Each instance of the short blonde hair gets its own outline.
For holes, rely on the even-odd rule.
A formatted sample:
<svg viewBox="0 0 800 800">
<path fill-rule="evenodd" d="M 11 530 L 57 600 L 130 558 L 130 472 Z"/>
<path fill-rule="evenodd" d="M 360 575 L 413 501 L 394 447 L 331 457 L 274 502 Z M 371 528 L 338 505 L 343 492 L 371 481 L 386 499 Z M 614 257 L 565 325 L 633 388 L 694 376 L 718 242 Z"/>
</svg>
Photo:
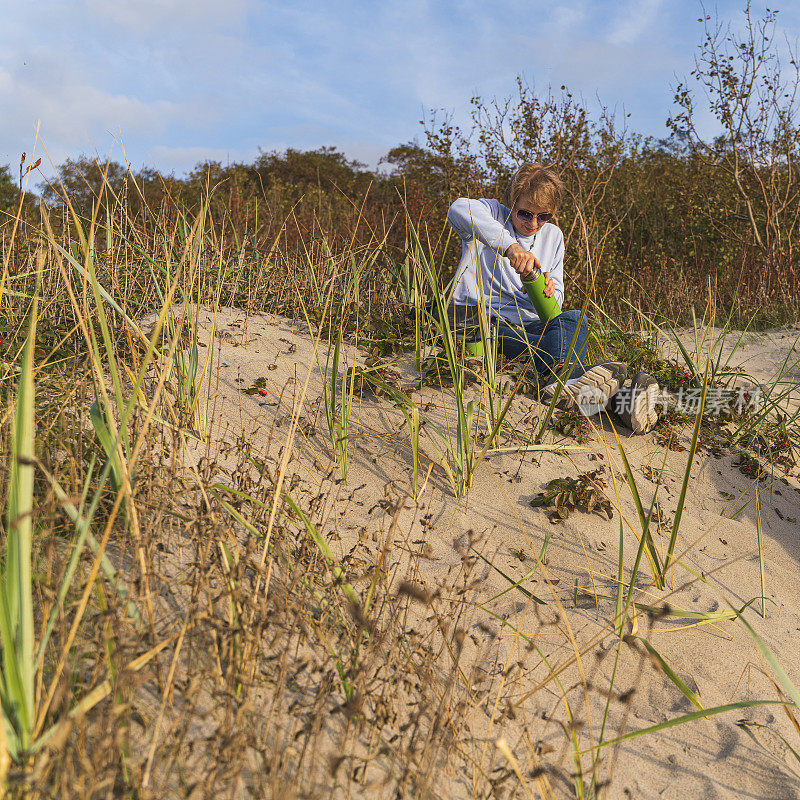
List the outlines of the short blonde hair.
<svg viewBox="0 0 800 800">
<path fill-rule="evenodd" d="M 563 185 L 558 174 L 553 170 L 538 163 L 526 162 L 518 168 L 506 190 L 503 199 L 504 204 L 509 208 L 513 208 L 520 199 L 524 196 L 530 197 L 532 202 L 536 207 L 543 208 L 555 212 L 560 205 L 563 194 Z"/>
</svg>

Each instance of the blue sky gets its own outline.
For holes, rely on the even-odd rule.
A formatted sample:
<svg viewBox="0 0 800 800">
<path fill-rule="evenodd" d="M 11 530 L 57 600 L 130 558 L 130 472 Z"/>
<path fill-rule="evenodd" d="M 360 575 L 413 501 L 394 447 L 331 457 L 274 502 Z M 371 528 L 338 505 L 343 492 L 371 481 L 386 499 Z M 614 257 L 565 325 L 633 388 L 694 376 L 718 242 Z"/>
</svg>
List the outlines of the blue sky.
<svg viewBox="0 0 800 800">
<path fill-rule="evenodd" d="M 21 0 L 7 3 L 0 26 L 0 164 L 18 164 L 21 151 L 31 152 L 38 120 L 42 142 L 53 162 L 92 151 L 128 161 L 182 174 L 202 159 L 251 160 L 261 149 L 312 148 L 331 144 L 372 166 L 393 146 L 423 135 L 420 120 L 429 109 L 446 109 L 459 122 L 468 123 L 472 95 L 501 98 L 513 93 L 518 73 L 538 89 L 565 84 L 593 105 L 597 98 L 629 116 L 632 130 L 663 137 L 675 82 L 689 73 L 702 32 L 700 3 L 694 0 L 619 0 L 615 2 L 427 2 L 419 0 L 385 3 L 356 0 L 286 4 L 251 0 Z M 784 1 L 779 21 L 791 41 L 800 34 L 800 3 Z M 739 23 L 744 1 L 706 3 L 709 13 Z"/>
</svg>

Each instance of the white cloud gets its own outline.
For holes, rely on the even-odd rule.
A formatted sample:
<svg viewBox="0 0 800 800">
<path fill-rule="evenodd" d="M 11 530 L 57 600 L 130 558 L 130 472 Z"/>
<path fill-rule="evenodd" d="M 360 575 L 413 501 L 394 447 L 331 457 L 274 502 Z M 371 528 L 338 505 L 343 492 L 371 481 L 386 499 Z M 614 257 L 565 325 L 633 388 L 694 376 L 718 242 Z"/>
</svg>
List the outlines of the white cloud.
<svg viewBox="0 0 800 800">
<path fill-rule="evenodd" d="M 130 94 L 108 91 L 92 84 L 80 69 L 74 70 L 69 63 L 57 63 L 51 56 L 40 54 L 39 68 L 28 70 L 22 63 L 11 69 L 0 67 L 0 118 L 5 120 L 0 148 L 0 163 L 15 159 L 22 150 L 30 150 L 38 123 L 41 138 L 45 145 L 52 144 L 51 157 L 55 161 L 63 160 L 64 156 L 97 150 L 103 154 L 111 148 L 121 132 L 132 138 L 159 132 L 174 121 L 185 118 L 188 109 L 178 104 L 162 100 L 146 102 Z"/>
<path fill-rule="evenodd" d="M 175 33 L 187 27 L 218 26 L 225 28 L 240 24 L 244 19 L 250 3 L 246 0 L 227 0 L 223 3 L 218 0 L 84 0 L 85 10 L 94 20 L 122 26 L 130 31 L 143 32 L 164 30 L 165 26 L 175 26 L 171 32 Z"/>
<path fill-rule="evenodd" d="M 586 11 L 581 4 L 570 3 L 569 5 L 553 6 L 548 12 L 548 23 L 560 31 L 576 28 L 584 22 L 586 18 Z"/>
<path fill-rule="evenodd" d="M 470 128 L 470 97 L 499 98 L 515 94 L 515 77 L 520 74 L 539 92 L 565 84 L 592 103 L 596 91 L 606 103 L 626 103 L 638 128 L 636 113 L 645 110 L 650 131 L 660 130 L 670 102 L 669 77 L 687 70 L 694 40 L 684 48 L 687 0 L 667 6 L 660 0 L 623 0 L 615 5 L 586 0 L 553 0 L 545 7 L 532 6 L 528 0 L 489 5 L 481 0 L 457 0 L 446 4 L 423 0 L 371 5 L 362 0 L 340 0 L 324 5 L 315 0 L 295 0 L 291 5 L 268 0 L 41 0 L 12 4 L 0 28 L 0 164 L 14 159 L 30 146 L 36 119 L 42 119 L 42 133 L 56 160 L 95 148 L 105 154 L 121 131 L 134 164 L 151 163 L 161 169 L 183 171 L 204 158 L 250 160 L 261 146 L 268 150 L 338 145 L 349 156 L 372 164 L 392 146 L 422 135 L 418 121 L 430 107 L 455 111 L 455 122 Z"/>
<path fill-rule="evenodd" d="M 659 10 L 664 0 L 633 0 L 620 9 L 616 22 L 608 37 L 609 42 L 616 45 L 632 44 L 654 23 Z"/>
</svg>

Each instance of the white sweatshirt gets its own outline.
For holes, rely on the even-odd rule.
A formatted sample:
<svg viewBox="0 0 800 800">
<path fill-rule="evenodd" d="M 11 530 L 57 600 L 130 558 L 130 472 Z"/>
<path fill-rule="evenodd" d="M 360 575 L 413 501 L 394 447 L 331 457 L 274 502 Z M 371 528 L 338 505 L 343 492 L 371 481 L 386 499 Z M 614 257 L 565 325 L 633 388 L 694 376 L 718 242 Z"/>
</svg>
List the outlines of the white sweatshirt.
<svg viewBox="0 0 800 800">
<path fill-rule="evenodd" d="M 504 318 L 513 324 L 519 325 L 539 319 L 517 273 L 503 254 L 511 244 L 517 243 L 534 254 L 541 264 L 543 272 L 549 272 L 553 280 L 557 302 L 563 307 L 564 290 L 563 275 L 564 240 L 562 231 L 553 223 L 545 223 L 534 236 L 524 237 L 517 234 L 512 224 L 510 209 L 496 200 L 459 198 L 449 208 L 447 219 L 462 240 L 462 254 L 454 280 L 455 284 L 453 299 L 456 304 L 477 305 L 480 301 L 480 291 L 477 281 L 477 264 L 480 263 L 484 298 L 488 312 Z"/>
</svg>

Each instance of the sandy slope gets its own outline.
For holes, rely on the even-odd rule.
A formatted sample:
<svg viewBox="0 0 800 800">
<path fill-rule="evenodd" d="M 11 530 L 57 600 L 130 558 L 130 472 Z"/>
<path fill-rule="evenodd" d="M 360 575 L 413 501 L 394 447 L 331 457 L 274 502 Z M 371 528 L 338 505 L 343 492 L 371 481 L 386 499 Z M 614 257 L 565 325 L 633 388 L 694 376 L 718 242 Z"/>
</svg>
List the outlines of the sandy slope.
<svg viewBox="0 0 800 800">
<path fill-rule="evenodd" d="M 509 586 L 505 578 L 473 555 L 474 597 L 518 632 L 478 608 L 461 622 L 468 633 L 460 663 L 472 682 L 473 703 L 464 722 L 464 748 L 472 757 L 439 773 L 434 792 L 443 797 L 470 797 L 487 788 L 477 775 L 507 764 L 492 743 L 503 736 L 526 770 L 535 766 L 525 736 L 555 748 L 545 760 L 561 766 L 548 777 L 555 796 L 570 796 L 567 774 L 571 769 L 559 687 L 552 680 L 523 700 L 548 674 L 542 654 L 554 665 L 567 663 L 559 678 L 582 725 L 583 747 L 599 736 L 617 641 L 609 631 L 622 517 L 625 571 L 632 569 L 640 526 L 609 422 L 595 429 L 588 449 L 572 453 L 512 453 L 492 455 L 479 467 L 469 494 L 458 502 L 445 482 L 430 444 L 424 443 L 423 476 L 429 477 L 418 499 L 410 498 L 410 456 L 402 414 L 387 401 L 357 400 L 347 485 L 335 481 L 321 401 L 321 386 L 311 338 L 286 319 L 224 311 L 217 315 L 218 368 L 213 384 L 214 448 L 244 436 L 252 449 L 275 465 L 294 409 L 302 424 L 293 445 L 290 473 L 299 476 L 294 493 L 299 503 L 316 508 L 314 519 L 340 557 L 362 546 L 365 563 L 391 532 L 392 575 L 449 593 L 470 543 L 496 566 L 518 579 L 531 569 L 548 533 L 547 582 L 540 571 L 524 585 L 548 604 L 538 607 L 518 591 L 491 599 Z M 798 798 L 798 766 L 779 739 L 762 728 L 736 725 L 742 719 L 770 725 L 798 748 L 798 737 L 777 705 L 726 713 L 623 743 L 604 763 L 601 776 L 612 778 L 608 798 Z M 760 595 L 756 516 L 752 480 L 740 472 L 729 455 L 718 458 L 701 451 L 694 465 L 677 548 L 682 555 L 665 592 L 654 589 L 644 561 L 638 582 L 640 604 L 667 598 L 675 608 L 709 613 L 744 604 Z M 696 625 L 697 620 L 670 616 L 655 619 L 640 611 L 625 629 L 645 636 L 708 707 L 735 701 L 776 696 L 758 652 L 740 624 L 730 621 Z M 758 600 L 745 615 L 800 686 L 800 583 L 797 578 L 800 561 L 800 492 L 796 478 L 761 483 L 767 606 L 766 620 L 755 613 Z M 606 738 L 694 710 L 688 700 L 635 647 L 624 645 L 617 670 L 616 690 L 636 689 L 632 697 L 610 702 Z M 620 432 L 646 508 L 656 490 L 655 475 L 665 465 L 658 496 L 664 517 L 657 541 L 665 549 L 683 477 L 687 453 L 666 451 L 651 435 L 633 437 Z M 550 479 L 595 469 L 605 465 L 608 496 L 619 510 L 612 519 L 574 512 L 562 525 L 552 525 L 544 512 L 528 503 Z M 798 331 L 784 330 L 747 336 L 731 360 L 761 382 L 771 378 L 792 350 Z M 517 398 L 512 419 L 529 430 L 540 408 L 530 397 Z M 445 405 L 439 389 L 428 388 L 414 397 L 442 422 Z M 576 666 L 568 664 L 574 645 L 587 651 L 580 666 L 593 688 L 587 705 Z M 265 395 L 243 393 L 259 378 L 266 378 Z M 402 504 L 393 529 L 389 508 Z M 385 796 L 374 786 L 368 796 Z M 497 713 L 510 705 L 515 714 Z"/>
<path fill-rule="evenodd" d="M 691 329 L 679 329 L 677 334 L 686 349 L 693 358 L 707 358 L 710 354 L 712 362 L 729 375 L 732 385 L 777 383 L 780 391 L 785 394 L 781 404 L 785 411 L 795 411 L 800 404 L 800 327 L 800 323 L 790 327 L 770 330 L 762 332 L 738 331 L 723 332 L 720 328 L 710 327 L 704 328 L 698 333 Z M 681 359 L 674 339 L 667 338 L 664 342 L 664 351 L 668 355 Z"/>
</svg>

